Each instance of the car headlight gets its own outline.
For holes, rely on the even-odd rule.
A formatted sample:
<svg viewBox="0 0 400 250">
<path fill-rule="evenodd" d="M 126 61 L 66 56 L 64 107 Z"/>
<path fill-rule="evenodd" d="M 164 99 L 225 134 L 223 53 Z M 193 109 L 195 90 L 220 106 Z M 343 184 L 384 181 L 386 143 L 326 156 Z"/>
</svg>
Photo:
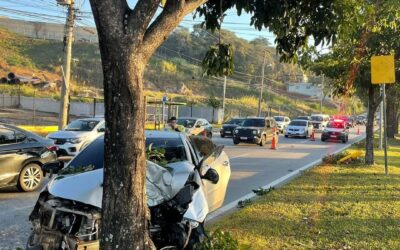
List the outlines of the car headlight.
<svg viewBox="0 0 400 250">
<path fill-rule="evenodd" d="M 253 130 L 252 133 L 254 135 L 258 135 L 259 134 L 259 130 Z"/>
<path fill-rule="evenodd" d="M 237 130 L 234 130 L 235 135 L 236 134 L 240 131 L 236 129 Z"/>
<path fill-rule="evenodd" d="M 82 138 L 69 138 L 71 139 L 67 139 L 66 141 L 72 143 L 73 144 L 77 144 L 81 142 L 82 140 Z"/>
</svg>

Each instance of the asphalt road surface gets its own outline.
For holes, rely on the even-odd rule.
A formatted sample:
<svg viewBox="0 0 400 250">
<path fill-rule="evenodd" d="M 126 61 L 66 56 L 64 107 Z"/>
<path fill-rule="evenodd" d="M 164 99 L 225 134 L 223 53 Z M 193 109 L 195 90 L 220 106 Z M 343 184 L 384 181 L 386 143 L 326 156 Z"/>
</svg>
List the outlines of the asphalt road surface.
<svg viewBox="0 0 400 250">
<path fill-rule="evenodd" d="M 225 151 L 230 157 L 232 173 L 225 201 L 225 205 L 251 192 L 251 189 L 257 188 L 280 178 L 291 172 L 315 161 L 346 146 L 347 144 L 330 142 L 321 142 L 318 133 L 314 142 L 308 139 L 290 138 L 279 137 L 278 150 L 271 150 L 269 144 L 263 147 L 256 145 L 245 144 L 233 145 L 232 138 L 220 138 L 218 134 L 214 134 L 214 139 L 215 143 L 225 145 Z M 38 196 L 39 192 L 25 193 L 21 193 L 13 189 L 0 191 L 0 249 L 15 249 L 18 247 L 24 248 L 27 239 L 31 229 L 31 225 L 28 220 L 28 217 Z M 350 144 L 357 136 L 354 128 L 350 132 Z M 364 128 L 361 128 L 361 134 L 364 134 Z"/>
</svg>

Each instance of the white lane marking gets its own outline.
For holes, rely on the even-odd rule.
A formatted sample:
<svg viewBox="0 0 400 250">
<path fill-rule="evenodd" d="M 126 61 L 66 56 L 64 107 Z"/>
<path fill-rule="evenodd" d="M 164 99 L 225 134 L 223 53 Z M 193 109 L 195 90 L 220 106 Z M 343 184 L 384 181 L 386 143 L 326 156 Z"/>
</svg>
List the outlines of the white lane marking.
<svg viewBox="0 0 400 250">
<path fill-rule="evenodd" d="M 296 170 L 269 183 L 262 187 L 262 188 L 266 189 L 272 187 L 278 186 L 293 178 L 298 175 L 303 171 L 316 166 L 322 163 L 322 158 L 312 162 Z M 249 193 L 233 201 L 211 213 L 207 217 L 207 221 L 211 221 L 223 216 L 226 213 L 236 208 L 239 201 L 248 199 L 252 199 L 256 197 L 256 194 L 252 193 Z M 348 144 L 333 152 L 333 154 L 337 154 L 343 151 L 352 146 L 352 144 L 356 143 L 364 139 L 365 139 L 365 133 L 364 135 L 358 136 L 353 142 Z"/>
<path fill-rule="evenodd" d="M 246 156 L 248 156 L 250 154 L 248 153 L 244 154 L 242 154 L 237 156 L 229 157 L 230 160 L 243 157 Z"/>
</svg>

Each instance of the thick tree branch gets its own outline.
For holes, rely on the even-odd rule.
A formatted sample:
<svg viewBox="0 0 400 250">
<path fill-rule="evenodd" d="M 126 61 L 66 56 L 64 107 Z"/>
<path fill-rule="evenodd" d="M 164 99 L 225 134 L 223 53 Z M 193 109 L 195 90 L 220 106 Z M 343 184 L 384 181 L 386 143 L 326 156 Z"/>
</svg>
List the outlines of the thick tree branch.
<svg viewBox="0 0 400 250">
<path fill-rule="evenodd" d="M 168 0 L 162 12 L 156 19 L 149 27 L 146 32 L 143 39 L 143 44 L 142 48 L 143 54 L 147 61 L 155 51 L 162 43 L 166 39 L 167 35 L 174 30 L 185 16 L 194 10 L 203 3 L 207 0 Z"/>
<path fill-rule="evenodd" d="M 128 23 L 127 27 L 128 31 L 129 32 L 133 32 L 132 31 L 137 34 L 140 34 L 140 36 L 144 35 L 145 32 L 148 26 L 156 12 L 158 7 L 160 3 L 160 0 L 139 0 L 135 6 L 135 7 L 130 13 L 127 21 Z"/>
</svg>

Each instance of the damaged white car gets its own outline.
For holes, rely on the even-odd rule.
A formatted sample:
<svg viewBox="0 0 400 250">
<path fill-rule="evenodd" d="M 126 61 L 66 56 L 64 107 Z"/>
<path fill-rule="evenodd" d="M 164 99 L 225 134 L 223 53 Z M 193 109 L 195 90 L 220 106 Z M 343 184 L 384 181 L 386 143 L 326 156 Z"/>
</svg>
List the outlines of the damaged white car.
<svg viewBox="0 0 400 250">
<path fill-rule="evenodd" d="M 150 227 L 150 235 L 157 248 L 192 249 L 205 238 L 204 229 L 204 223 L 208 213 L 220 207 L 223 203 L 231 171 L 229 160 L 222 146 L 216 146 L 208 139 L 204 137 L 189 138 L 183 133 L 160 131 L 146 131 L 146 144 L 148 148 L 147 176 L 146 188 L 151 216 Z M 102 136 L 94 141 L 74 158 L 65 168 L 61 162 L 50 163 L 44 166 L 45 171 L 54 172 L 60 174 L 48 184 L 41 193 L 35 206 L 29 218 L 33 226 L 33 230 L 27 242 L 27 249 L 97 249 L 99 245 L 99 228 L 101 215 L 103 171 L 104 139 Z"/>
</svg>

